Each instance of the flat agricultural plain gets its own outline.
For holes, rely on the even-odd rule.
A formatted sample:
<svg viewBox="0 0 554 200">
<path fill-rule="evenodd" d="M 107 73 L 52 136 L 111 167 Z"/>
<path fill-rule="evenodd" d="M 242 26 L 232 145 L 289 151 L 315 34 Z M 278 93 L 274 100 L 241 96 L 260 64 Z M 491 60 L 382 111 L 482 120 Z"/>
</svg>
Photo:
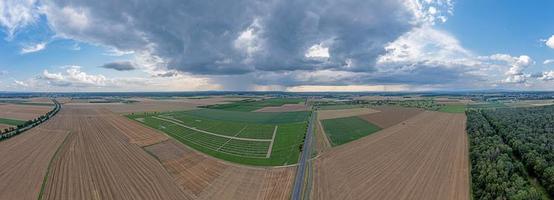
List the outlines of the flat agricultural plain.
<svg viewBox="0 0 554 200">
<path fill-rule="evenodd" d="M 65 105 L 57 115 L 43 124 L 17 136 L 0 142 L 0 199 L 136 199 L 289 199 L 296 168 L 295 166 L 273 168 L 251 167 L 233 164 L 209 156 L 185 146 L 157 130 L 147 127 L 101 107 Z"/>
<path fill-rule="evenodd" d="M 164 132 L 178 141 L 197 150 L 218 158 L 242 164 L 272 166 L 295 164 L 298 160 L 299 148 L 306 130 L 306 123 L 308 112 L 265 113 L 253 112 L 245 112 L 209 109 L 194 110 L 179 112 L 157 113 L 128 115 L 128 117 L 146 125 Z"/>
<path fill-rule="evenodd" d="M 52 110 L 52 106 L 43 106 L 33 105 L 13 104 L 0 104 L 0 118 L 13 119 L 22 120 L 24 121 L 34 119 Z"/>
<path fill-rule="evenodd" d="M 51 162 L 42 194 L 42 199 L 54 199 L 58 200 L 65 199 L 185 199 L 184 195 L 174 183 L 172 178 L 162 167 L 157 160 L 142 149 L 139 145 L 131 143 L 118 123 L 112 123 L 105 113 L 100 109 L 75 106 L 64 106 L 59 114 L 54 117 L 58 119 L 56 129 L 67 130 L 69 134 Z"/>
<path fill-rule="evenodd" d="M 360 138 L 380 130 L 381 128 L 362 119 L 355 116 L 353 117 L 338 118 L 332 119 L 327 119 L 320 122 L 323 124 L 325 135 L 326 133 L 332 145 L 333 146 L 341 145 Z"/>
<path fill-rule="evenodd" d="M 362 118 L 382 128 L 387 128 L 397 124 L 401 122 L 417 115 L 423 112 L 423 109 L 389 106 L 384 106 L 374 108 L 380 112 L 373 113 L 369 114 L 360 116 Z"/>
<path fill-rule="evenodd" d="M 274 106 L 264 107 L 260 109 L 253 111 L 256 112 L 285 112 L 302 111 L 306 111 L 307 109 L 306 105 L 303 103 L 299 103 L 301 104 L 286 104 L 279 106 Z"/>
<path fill-rule="evenodd" d="M 0 141 L 0 199 L 15 199 L 34 200 L 38 199 L 42 184 L 51 160 L 58 148 L 63 142 L 69 132 L 56 127 L 64 123 L 64 120 L 58 117 L 55 117 L 43 124 L 15 137 L 6 140 Z"/>
<path fill-rule="evenodd" d="M 178 142 L 171 139 L 161 143 L 145 147 L 145 150 L 157 158 L 161 162 L 164 167 L 173 177 L 177 186 L 180 187 L 187 197 L 186 199 L 241 199 L 246 200 L 253 199 L 289 199 L 296 169 L 296 167 L 266 168 L 258 168 L 235 165 L 213 158 L 184 146 Z"/>
<path fill-rule="evenodd" d="M 100 107 L 105 108 L 113 112 L 117 113 L 128 114 L 132 113 L 153 112 L 176 111 L 181 111 L 195 109 L 200 106 L 212 105 L 217 104 L 226 104 L 235 101 L 241 100 L 244 98 L 226 97 L 217 97 L 199 98 L 201 99 L 181 98 L 156 99 L 144 98 L 135 98 L 125 99 L 133 102 L 131 103 L 91 103 L 87 100 L 72 100 L 66 105 L 71 105 L 88 106 L 96 108 Z"/>
<path fill-rule="evenodd" d="M 438 199 L 469 199 L 469 171 L 467 137 L 465 131 L 466 119 L 464 114 L 458 114 L 435 112 L 423 112 L 403 122 L 366 137 L 326 151 L 315 160 L 314 179 L 312 193 L 312 199 Z"/>
<path fill-rule="evenodd" d="M 350 109 L 330 110 L 323 110 L 317 111 L 319 120 L 324 120 L 329 119 L 340 118 L 370 114 L 379 112 L 381 111 L 369 108 L 352 108 Z"/>
</svg>

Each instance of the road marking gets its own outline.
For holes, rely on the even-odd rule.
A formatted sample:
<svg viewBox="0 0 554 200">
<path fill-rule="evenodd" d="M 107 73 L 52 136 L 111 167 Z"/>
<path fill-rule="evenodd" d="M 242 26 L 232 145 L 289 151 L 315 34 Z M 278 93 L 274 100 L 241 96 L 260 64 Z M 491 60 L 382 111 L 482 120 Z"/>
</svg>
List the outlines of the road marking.
<svg viewBox="0 0 554 200">
<path fill-rule="evenodd" d="M 266 157 L 267 158 L 269 158 L 271 154 L 272 150 L 272 146 L 273 146 L 276 134 L 278 128 L 277 124 L 274 129 L 273 135 L 271 141 L 271 143 L 270 143 Z"/>
</svg>

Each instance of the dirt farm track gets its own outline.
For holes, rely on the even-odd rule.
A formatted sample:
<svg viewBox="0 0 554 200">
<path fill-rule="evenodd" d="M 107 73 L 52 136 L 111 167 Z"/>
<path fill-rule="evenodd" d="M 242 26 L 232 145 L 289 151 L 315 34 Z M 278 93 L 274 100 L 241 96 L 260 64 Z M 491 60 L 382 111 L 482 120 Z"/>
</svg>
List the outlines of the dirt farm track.
<svg viewBox="0 0 554 200">
<path fill-rule="evenodd" d="M 323 153 L 316 161 L 312 195 L 312 199 L 434 199 L 465 200 L 469 199 L 469 184 L 467 142 L 465 131 L 466 115 L 434 112 L 423 112 L 399 124 L 395 125 L 376 133 L 345 145 L 339 146 Z"/>
</svg>

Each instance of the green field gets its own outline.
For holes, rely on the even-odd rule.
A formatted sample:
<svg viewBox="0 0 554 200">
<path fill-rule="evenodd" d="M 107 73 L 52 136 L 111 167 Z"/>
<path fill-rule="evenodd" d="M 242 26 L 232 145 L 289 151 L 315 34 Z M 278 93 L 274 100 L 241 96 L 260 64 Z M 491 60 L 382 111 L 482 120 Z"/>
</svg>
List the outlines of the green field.
<svg viewBox="0 0 554 200">
<path fill-rule="evenodd" d="M 25 123 L 25 121 L 13 119 L 1 118 L 0 119 L 0 124 L 3 124 L 15 126 L 20 125 Z"/>
<path fill-rule="evenodd" d="M 199 151 L 224 160 L 242 164 L 266 166 L 276 166 L 292 164 L 297 162 L 303 138 L 306 132 L 308 112 L 297 112 L 295 116 L 290 115 L 279 115 L 279 113 L 248 113 L 243 112 L 205 109 L 200 110 L 151 114 L 138 114 L 128 115 L 128 117 L 164 132 L 175 139 Z M 274 146 L 269 151 L 272 141 Z M 275 139 L 272 138 L 275 131 Z M 284 116 L 283 120 L 278 117 Z"/>
<path fill-rule="evenodd" d="M 326 134 L 329 138 L 333 146 L 341 145 L 368 135 L 375 132 L 379 131 L 380 129 L 379 127 L 364 120 L 358 117 L 344 117 L 346 118 L 341 118 L 322 120 L 322 124 L 324 128 Z"/>
<path fill-rule="evenodd" d="M 491 103 L 487 103 L 473 104 L 469 104 L 467 107 L 471 109 L 489 109 L 501 108 L 505 108 L 509 107 L 505 105 L 505 104 L 497 102 L 493 102 Z"/>
<path fill-rule="evenodd" d="M 257 99 L 248 99 L 234 102 L 226 104 L 220 104 L 204 106 L 206 108 L 223 110 L 232 111 L 237 111 L 248 112 L 260 109 L 264 107 L 275 106 L 281 106 L 285 104 L 296 104 L 306 101 L 302 98 L 271 98 L 269 99 L 263 99 L 265 100 Z"/>
<path fill-rule="evenodd" d="M 250 112 L 230 111 L 214 109 L 198 109 L 194 110 L 179 112 L 174 112 L 170 114 L 175 115 L 187 115 L 206 119 L 226 121 L 239 122 L 251 123 L 272 124 L 279 124 L 288 123 L 303 122 L 308 120 L 309 112 L 305 111 L 272 113 L 266 112 Z"/>
<path fill-rule="evenodd" d="M 464 113 L 465 111 L 466 106 L 461 104 L 453 104 L 451 105 L 444 105 L 438 110 L 439 112 L 454 113 Z"/>
</svg>

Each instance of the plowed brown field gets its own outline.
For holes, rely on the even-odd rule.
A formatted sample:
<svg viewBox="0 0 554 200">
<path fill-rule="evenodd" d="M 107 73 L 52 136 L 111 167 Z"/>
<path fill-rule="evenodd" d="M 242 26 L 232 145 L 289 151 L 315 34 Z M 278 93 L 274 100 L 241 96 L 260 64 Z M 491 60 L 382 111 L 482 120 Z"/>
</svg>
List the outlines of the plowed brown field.
<svg viewBox="0 0 554 200">
<path fill-rule="evenodd" d="M 289 199 L 296 167 L 272 168 L 257 168 L 233 165 L 207 156 L 190 149 L 171 139 L 167 141 L 144 148 L 158 158 L 163 165 L 173 177 L 175 181 L 188 196 L 191 199 L 284 199 Z"/>
<path fill-rule="evenodd" d="M 146 146 L 158 143 L 164 141 L 168 139 L 164 134 L 159 132 L 156 130 L 146 126 L 137 123 L 125 117 L 120 116 L 105 109 L 99 109 L 98 112 L 103 115 L 104 118 L 119 131 L 129 138 L 129 142 L 136 144 L 140 146 Z"/>
<path fill-rule="evenodd" d="M 368 108 L 352 108 L 354 109 L 350 109 L 330 110 L 323 110 L 317 111 L 318 119 L 321 120 L 339 118 L 355 116 L 363 115 L 367 114 L 376 113 L 380 111 Z"/>
<path fill-rule="evenodd" d="M 195 99 L 183 98 L 179 98 L 167 100 L 157 100 L 145 98 L 139 98 L 131 99 L 139 102 L 131 103 L 88 103 L 88 100 L 72 100 L 68 105 L 90 106 L 96 108 L 102 107 L 116 113 L 126 113 L 152 112 L 175 111 L 188 110 L 197 108 L 198 106 L 229 103 L 231 101 L 241 100 L 244 98 L 222 97 L 209 97 L 211 98 Z"/>
<path fill-rule="evenodd" d="M 73 106 L 65 106 L 57 116 L 61 122 L 56 124 L 59 129 L 71 131 L 68 138 L 60 148 L 58 154 L 53 158 L 47 181 L 44 190 L 43 199 L 149 199 L 187 199 L 183 192 L 176 186 L 171 177 L 155 159 L 137 145 L 129 143 L 120 123 L 126 122 L 111 123 L 109 118 L 100 110 L 93 108 L 85 108 Z"/>
<path fill-rule="evenodd" d="M 22 199 L 37 200 L 41 186 L 49 164 L 52 157 L 68 133 L 68 131 L 61 130 L 56 128 L 57 124 L 63 123 L 63 120 L 56 116 L 43 124 L 24 133 L 6 140 L 0 141 L 0 199 Z"/>
<path fill-rule="evenodd" d="M 316 160 L 313 189 L 312 194 L 313 199 L 392 199 L 422 199 L 429 200 L 436 199 L 440 200 L 447 199 L 451 200 L 458 199 L 469 200 L 468 154 L 465 130 L 465 115 L 434 112 L 424 112 L 402 123 L 390 127 L 372 135 L 332 149 L 326 152 Z"/>
<path fill-rule="evenodd" d="M 414 108 L 394 107 L 379 107 L 374 109 L 381 111 L 379 112 L 373 113 L 365 115 L 359 116 L 363 119 L 367 120 L 367 121 L 380 127 L 381 128 L 388 128 L 423 112 L 423 110 Z"/>
<path fill-rule="evenodd" d="M 52 110 L 52 107 L 46 106 L 21 105 L 17 104 L 0 104 L 0 118 L 16 119 L 21 120 L 29 120 L 34 119 Z"/>
</svg>

